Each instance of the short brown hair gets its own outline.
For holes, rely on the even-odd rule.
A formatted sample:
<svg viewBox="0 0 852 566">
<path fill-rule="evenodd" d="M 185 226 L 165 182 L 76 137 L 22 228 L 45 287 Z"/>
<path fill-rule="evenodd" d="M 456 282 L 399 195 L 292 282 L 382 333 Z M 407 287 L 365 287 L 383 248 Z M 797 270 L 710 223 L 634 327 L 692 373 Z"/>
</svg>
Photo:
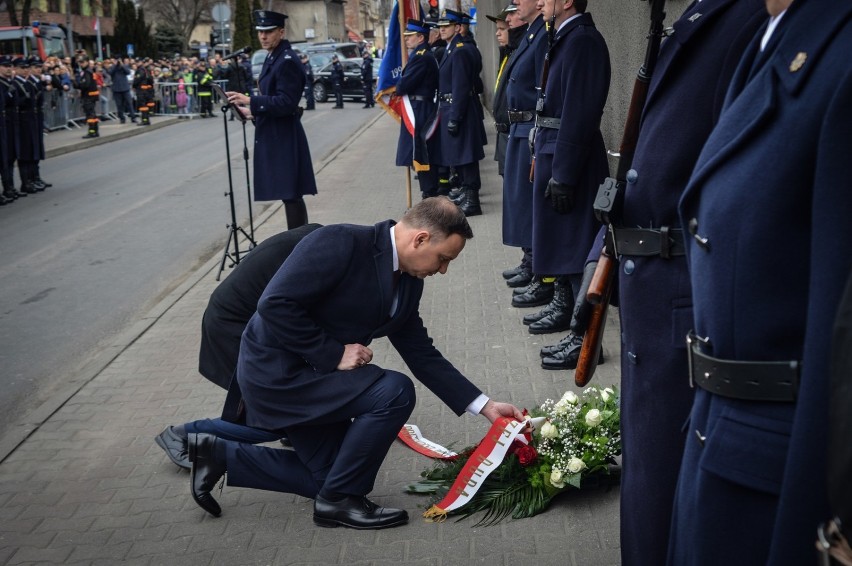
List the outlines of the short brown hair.
<svg viewBox="0 0 852 566">
<path fill-rule="evenodd" d="M 410 227 L 423 230 L 428 230 L 431 234 L 446 238 L 454 234 L 458 234 L 466 240 L 473 238 L 473 233 L 465 215 L 458 206 L 445 196 L 438 196 L 424 199 L 407 211 L 400 221 Z"/>
</svg>

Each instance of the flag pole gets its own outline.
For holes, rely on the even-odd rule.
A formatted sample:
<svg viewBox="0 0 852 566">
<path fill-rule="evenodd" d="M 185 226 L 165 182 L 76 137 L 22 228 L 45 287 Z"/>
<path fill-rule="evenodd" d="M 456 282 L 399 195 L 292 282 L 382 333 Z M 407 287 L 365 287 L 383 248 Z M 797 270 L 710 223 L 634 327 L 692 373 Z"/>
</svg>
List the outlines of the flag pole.
<svg viewBox="0 0 852 566">
<path fill-rule="evenodd" d="M 406 66 L 408 58 L 408 52 L 405 44 L 404 33 L 407 24 L 406 17 L 406 11 L 403 6 L 398 4 L 398 20 L 400 33 L 399 34 L 401 61 L 403 69 Z M 405 170 L 407 205 L 408 210 L 412 207 L 412 191 L 411 168 L 409 165 Z M 404 0 L 407 4 L 411 0 Z M 397 0 L 399 2 L 403 0 Z"/>
</svg>

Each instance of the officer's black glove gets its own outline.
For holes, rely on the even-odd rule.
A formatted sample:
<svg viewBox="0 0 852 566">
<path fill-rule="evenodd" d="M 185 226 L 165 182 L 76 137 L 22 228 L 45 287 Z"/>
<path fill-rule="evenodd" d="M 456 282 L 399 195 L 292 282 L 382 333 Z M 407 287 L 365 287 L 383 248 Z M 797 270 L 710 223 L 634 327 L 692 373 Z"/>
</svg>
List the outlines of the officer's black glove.
<svg viewBox="0 0 852 566">
<path fill-rule="evenodd" d="M 587 294 L 594 274 L 597 266 L 598 261 L 593 261 L 586 264 L 584 268 L 583 277 L 577 297 L 575 298 L 575 302 L 570 323 L 570 328 L 573 333 L 578 336 L 583 336 L 586 332 L 591 314 L 594 307 L 587 299 Z"/>
<path fill-rule="evenodd" d="M 560 214 L 569 214 L 573 208 L 575 196 L 575 186 L 560 183 L 551 178 L 548 183 L 545 193 L 545 197 L 550 198 L 554 210 Z"/>
<path fill-rule="evenodd" d="M 459 123 L 455 120 L 450 120 L 447 125 L 447 130 L 450 135 L 454 137 L 458 136 L 459 130 Z"/>
</svg>

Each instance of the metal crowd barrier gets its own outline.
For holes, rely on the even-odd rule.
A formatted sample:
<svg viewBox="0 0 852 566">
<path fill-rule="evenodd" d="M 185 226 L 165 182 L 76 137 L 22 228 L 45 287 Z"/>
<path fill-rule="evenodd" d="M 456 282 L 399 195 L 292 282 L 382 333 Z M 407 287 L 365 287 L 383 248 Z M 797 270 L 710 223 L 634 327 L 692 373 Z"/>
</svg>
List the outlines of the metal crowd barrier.
<svg viewBox="0 0 852 566">
<path fill-rule="evenodd" d="M 45 93 L 44 102 L 45 129 L 52 131 L 84 126 L 86 118 L 81 103 L 79 90 L 73 88 L 68 91 L 55 89 Z M 154 115 L 165 115 L 191 118 L 199 116 L 200 103 L 196 83 L 183 83 L 187 94 L 187 105 L 184 109 L 177 106 L 178 82 L 157 82 L 155 86 L 155 104 Z M 118 114 L 111 87 L 107 86 L 101 89 L 100 99 L 96 106 L 96 110 L 101 119 L 118 120 Z M 215 80 L 225 91 L 228 80 Z M 138 115 L 135 92 L 131 90 L 134 108 Z M 212 96 L 214 106 L 221 102 L 214 92 Z"/>
</svg>

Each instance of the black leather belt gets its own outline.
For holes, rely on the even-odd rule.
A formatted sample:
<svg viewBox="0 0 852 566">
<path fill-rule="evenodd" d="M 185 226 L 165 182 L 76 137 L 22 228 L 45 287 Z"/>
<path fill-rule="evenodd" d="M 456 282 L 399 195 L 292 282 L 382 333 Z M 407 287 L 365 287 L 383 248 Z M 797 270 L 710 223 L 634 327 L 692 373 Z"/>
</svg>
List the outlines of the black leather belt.
<svg viewBox="0 0 852 566">
<path fill-rule="evenodd" d="M 510 128 L 510 125 L 505 123 L 495 123 L 495 128 L 498 133 L 508 133 Z"/>
<path fill-rule="evenodd" d="M 439 94 L 439 100 L 442 102 L 452 103 L 453 102 L 452 93 L 447 93 L 445 94 Z"/>
<path fill-rule="evenodd" d="M 744 400 L 755 401 L 795 402 L 799 381 L 799 372 L 801 364 L 797 361 L 761 362 L 738 361 L 718 359 L 701 352 L 699 343 L 701 340 L 691 331 L 687 338 L 690 379 L 690 385 L 696 385 L 707 391 L 720 396 Z"/>
<path fill-rule="evenodd" d="M 683 229 L 664 227 L 657 229 L 622 228 L 613 226 L 615 249 L 617 255 L 633 256 L 660 256 L 665 259 L 675 256 L 685 255 L 685 248 L 683 240 Z"/>
<path fill-rule="evenodd" d="M 539 128 L 555 129 L 559 129 L 561 122 L 560 118 L 547 117 L 541 116 L 536 116 L 536 127 Z"/>
<path fill-rule="evenodd" d="M 535 119 L 535 111 L 513 111 L 509 110 L 508 113 L 509 121 L 510 123 L 529 122 Z"/>
</svg>

